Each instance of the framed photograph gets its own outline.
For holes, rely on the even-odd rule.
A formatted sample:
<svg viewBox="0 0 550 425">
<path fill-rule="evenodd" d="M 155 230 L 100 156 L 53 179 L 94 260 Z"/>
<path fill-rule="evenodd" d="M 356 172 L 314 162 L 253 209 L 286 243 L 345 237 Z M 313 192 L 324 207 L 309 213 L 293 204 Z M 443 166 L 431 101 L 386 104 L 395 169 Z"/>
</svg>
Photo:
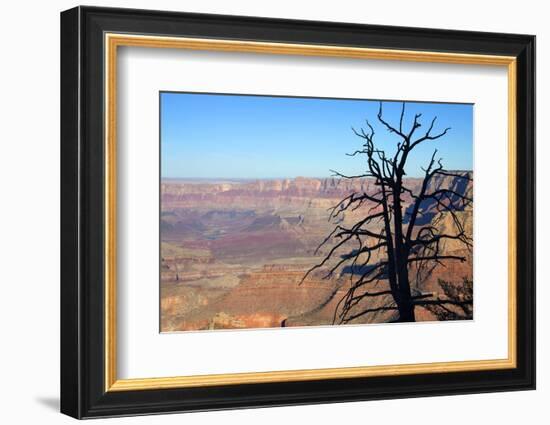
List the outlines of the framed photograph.
<svg viewBox="0 0 550 425">
<path fill-rule="evenodd" d="M 532 389 L 535 385 L 535 36 L 119 9 L 79 7 L 61 13 L 61 190 L 62 194 L 61 369 L 61 412 L 79 418 Z"/>
</svg>

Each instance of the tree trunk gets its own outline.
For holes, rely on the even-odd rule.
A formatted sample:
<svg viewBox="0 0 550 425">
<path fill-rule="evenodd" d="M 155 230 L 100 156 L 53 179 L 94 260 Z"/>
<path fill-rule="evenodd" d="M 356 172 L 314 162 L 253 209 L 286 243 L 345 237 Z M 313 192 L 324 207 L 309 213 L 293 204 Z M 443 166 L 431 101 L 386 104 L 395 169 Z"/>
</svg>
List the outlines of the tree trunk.
<svg viewBox="0 0 550 425">
<path fill-rule="evenodd" d="M 404 302 L 406 303 L 402 303 L 398 306 L 399 314 L 399 318 L 395 321 L 398 322 L 415 322 L 415 306 L 410 302 Z"/>
<path fill-rule="evenodd" d="M 402 208 L 400 196 L 401 190 L 401 176 L 399 176 L 399 180 L 393 195 L 395 250 L 395 268 L 398 284 L 398 294 L 395 298 L 400 316 L 397 322 L 415 322 L 414 306 L 411 299 L 411 294 L 408 269 L 408 261 L 409 251 L 403 242 L 403 221 Z"/>
</svg>

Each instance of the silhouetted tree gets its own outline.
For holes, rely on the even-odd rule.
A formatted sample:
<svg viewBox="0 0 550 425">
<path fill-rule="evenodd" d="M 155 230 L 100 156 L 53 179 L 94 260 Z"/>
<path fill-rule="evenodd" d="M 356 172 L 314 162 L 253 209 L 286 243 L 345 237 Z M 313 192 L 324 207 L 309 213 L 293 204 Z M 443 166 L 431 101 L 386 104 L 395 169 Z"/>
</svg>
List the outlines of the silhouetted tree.
<svg viewBox="0 0 550 425">
<path fill-rule="evenodd" d="M 324 246 L 333 243 L 322 261 L 307 272 L 303 279 L 315 270 L 328 267 L 325 278 L 331 278 L 335 272 L 344 268 L 350 272 L 350 288 L 339 301 L 334 314 L 334 322 L 347 323 L 362 316 L 389 311 L 398 313 L 396 321 L 403 322 L 415 321 L 415 307 L 424 306 L 433 309 L 435 305 L 441 306 L 467 302 L 436 298 L 433 293 L 423 294 L 411 289 L 411 276 L 414 271 L 417 280 L 431 273 L 435 267 L 450 261 L 466 262 L 466 257 L 455 253 L 443 253 L 445 241 L 455 240 L 471 251 L 472 238 L 466 231 L 464 221 L 457 212 L 463 210 L 473 202 L 466 190 L 458 191 L 433 184 L 435 178 L 443 176 L 453 177 L 464 181 L 466 188 L 471 178 L 469 173 L 450 172 L 444 169 L 441 158 L 437 158 L 437 148 L 433 153 L 427 167 L 422 169 L 424 173 L 420 189 L 415 193 L 405 185 L 404 179 L 407 162 L 412 151 L 421 144 L 439 139 L 446 135 L 450 128 L 433 135 L 437 117 L 433 118 L 425 133 L 419 135 L 421 114 L 416 114 L 409 130 L 404 128 L 405 102 L 402 106 L 399 122 L 394 126 L 384 119 L 381 102 L 377 119 L 398 141 L 395 151 L 391 155 L 374 145 L 375 132 L 373 126 L 366 120 L 366 129 L 352 129 L 356 136 L 362 139 L 362 148 L 348 155 L 365 157 L 367 168 L 364 174 L 350 176 L 333 171 L 334 176 L 344 179 L 372 178 L 376 187 L 375 193 L 353 192 L 331 209 L 329 220 L 335 220 L 335 228 L 317 248 L 316 253 Z M 370 206 L 367 213 L 351 226 L 346 226 L 343 219 L 344 213 L 358 210 L 366 205 Z M 445 216 L 450 216 L 454 227 L 453 233 L 442 232 L 441 222 Z M 363 299 L 378 298 L 378 303 L 363 303 Z M 432 216 L 422 217 L 429 206 Z M 411 201 L 405 205 L 404 196 L 409 197 Z M 342 256 L 338 253 L 347 248 L 348 252 Z"/>
</svg>

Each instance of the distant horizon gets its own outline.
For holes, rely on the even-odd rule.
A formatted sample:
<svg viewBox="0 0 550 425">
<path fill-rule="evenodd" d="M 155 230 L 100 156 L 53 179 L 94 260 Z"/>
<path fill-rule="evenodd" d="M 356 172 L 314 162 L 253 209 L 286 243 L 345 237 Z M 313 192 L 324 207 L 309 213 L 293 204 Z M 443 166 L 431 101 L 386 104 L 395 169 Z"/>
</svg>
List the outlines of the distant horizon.
<svg viewBox="0 0 550 425">
<path fill-rule="evenodd" d="M 161 178 L 262 179 L 292 178 L 272 176 L 301 176 L 315 178 L 330 178 L 332 170 L 348 175 L 365 174 L 365 157 L 346 155 L 361 147 L 362 140 L 353 134 L 352 127 L 358 130 L 366 127 L 367 118 L 376 132 L 375 145 L 393 155 L 400 137 L 388 132 L 378 120 L 379 101 L 358 99 L 339 99 L 223 94 L 160 92 Z M 405 170 L 409 177 L 421 177 L 424 173 L 421 168 L 427 166 L 434 150 L 438 150 L 437 158 L 441 157 L 444 168 L 450 170 L 473 170 L 473 104 L 405 102 L 406 106 L 403 122 L 403 131 L 408 131 L 416 114 L 422 114 L 419 120 L 423 126 L 417 130 L 416 136 L 421 138 L 429 127 L 433 117 L 438 116 L 432 132 L 436 134 L 450 126 L 448 133 L 440 139 L 419 145 L 409 156 Z M 402 102 L 383 101 L 383 116 L 385 120 L 399 126 Z M 181 178 L 181 174 L 193 175 Z"/>
<path fill-rule="evenodd" d="M 310 176 L 298 175 L 291 177 L 286 176 L 274 177 L 161 177 L 161 180 L 218 180 L 239 181 L 262 180 L 294 180 L 299 178 L 310 179 L 326 179 L 330 178 L 335 179 L 346 179 L 339 176 Z M 473 173 L 473 169 L 445 169 L 446 172 L 468 172 Z M 413 178 L 418 179 L 423 177 L 422 175 L 416 176 L 411 176 L 407 175 L 403 178 Z M 374 177 L 367 176 L 363 177 L 356 177 L 352 179 L 362 178 L 369 179 L 375 178 Z M 350 178 L 345 180 L 351 180 Z"/>
</svg>

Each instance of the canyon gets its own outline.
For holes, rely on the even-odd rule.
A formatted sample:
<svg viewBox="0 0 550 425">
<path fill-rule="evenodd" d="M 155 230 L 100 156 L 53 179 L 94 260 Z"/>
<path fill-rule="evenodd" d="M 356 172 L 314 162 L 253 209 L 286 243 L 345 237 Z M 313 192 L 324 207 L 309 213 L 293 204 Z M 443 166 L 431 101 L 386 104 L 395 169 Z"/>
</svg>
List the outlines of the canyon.
<svg viewBox="0 0 550 425">
<path fill-rule="evenodd" d="M 322 261 L 332 245 L 328 244 L 317 251 L 320 244 L 334 228 L 335 222 L 329 220 L 330 209 L 352 193 L 374 193 L 377 189 L 374 179 L 309 178 L 297 177 L 292 179 L 241 180 L 237 179 L 162 179 L 161 184 L 161 251 L 160 312 L 162 332 L 324 325 L 332 325 L 337 304 L 349 288 L 350 272 L 345 267 L 330 278 L 325 278 L 329 263 L 303 279 L 309 269 Z M 466 262 L 448 262 L 420 281 L 415 281 L 413 289 L 419 293 L 440 293 L 440 280 L 460 284 L 463 279 L 473 279 L 471 254 L 455 240 L 447 240 L 443 248 L 445 253 L 458 253 L 469 258 Z M 453 176 L 439 176 L 430 180 L 431 189 L 446 188 L 471 197 L 473 193 L 473 182 Z M 358 209 L 344 212 L 339 219 L 344 225 L 354 224 L 373 207 L 367 202 Z M 352 324 L 390 322 L 393 315 L 383 312 L 358 318 Z M 436 214 L 435 207 L 428 203 L 421 208 L 420 222 L 429 223 Z M 463 219 L 467 232 L 472 233 L 472 207 L 456 212 Z M 438 320 L 437 316 L 430 310 L 417 308 L 417 321 Z M 422 178 L 407 178 L 404 183 L 414 194 L 420 190 Z M 437 226 L 452 227 L 451 217 L 442 217 Z M 403 193 L 404 209 L 410 208 L 411 195 Z M 384 301 L 367 299 L 365 309 Z"/>
</svg>

